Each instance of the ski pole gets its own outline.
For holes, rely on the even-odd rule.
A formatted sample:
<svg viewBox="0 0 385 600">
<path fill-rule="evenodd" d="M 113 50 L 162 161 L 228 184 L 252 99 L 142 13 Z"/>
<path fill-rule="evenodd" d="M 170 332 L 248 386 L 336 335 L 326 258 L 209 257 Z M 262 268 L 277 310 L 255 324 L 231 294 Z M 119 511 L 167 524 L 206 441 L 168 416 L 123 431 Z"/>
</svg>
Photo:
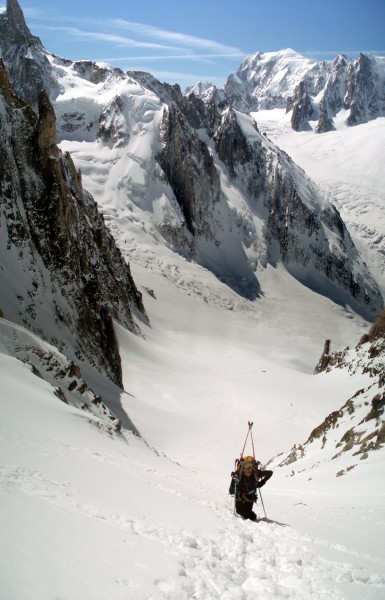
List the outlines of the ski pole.
<svg viewBox="0 0 385 600">
<path fill-rule="evenodd" d="M 262 496 L 261 491 L 259 488 L 259 492 L 261 500 L 262 505 L 264 512 L 265 518 L 267 518 L 267 517 L 264 505 Z"/>
<path fill-rule="evenodd" d="M 234 478 L 235 483 L 234 490 L 234 515 L 236 515 L 236 505 L 237 493 L 237 489 L 239 481 L 238 472 L 237 474 L 238 469 L 239 461 L 237 458 L 235 461 L 234 469 L 234 473 L 233 471 L 232 475 Z"/>
</svg>

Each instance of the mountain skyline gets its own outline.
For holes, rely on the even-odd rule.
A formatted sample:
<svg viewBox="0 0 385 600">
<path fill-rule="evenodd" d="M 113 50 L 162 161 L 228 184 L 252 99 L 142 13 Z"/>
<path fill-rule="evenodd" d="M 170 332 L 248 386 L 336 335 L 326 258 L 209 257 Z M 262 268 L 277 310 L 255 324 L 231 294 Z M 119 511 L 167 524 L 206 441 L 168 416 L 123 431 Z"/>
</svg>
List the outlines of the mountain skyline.
<svg viewBox="0 0 385 600">
<path fill-rule="evenodd" d="M 382 27 L 385 16 L 385 5 L 379 0 L 365 2 L 343 0 L 309 4 L 304 0 L 268 2 L 223 3 L 215 0 L 208 5 L 201 0 L 191 5 L 168 0 L 158 3 L 133 3 L 123 5 L 115 0 L 111 2 L 67 2 L 64 7 L 55 2 L 47 4 L 42 0 L 29 0 L 19 3 L 34 34 L 40 37 L 44 46 L 57 55 L 74 60 L 91 60 L 105 62 L 125 70 L 140 70 L 149 72 L 162 81 L 179 84 L 182 89 L 199 81 L 210 81 L 221 88 L 229 73 L 236 70 L 246 57 L 259 51 L 267 52 L 290 48 L 313 60 L 332 60 L 339 52 L 355 59 L 360 51 L 385 56 Z"/>
</svg>

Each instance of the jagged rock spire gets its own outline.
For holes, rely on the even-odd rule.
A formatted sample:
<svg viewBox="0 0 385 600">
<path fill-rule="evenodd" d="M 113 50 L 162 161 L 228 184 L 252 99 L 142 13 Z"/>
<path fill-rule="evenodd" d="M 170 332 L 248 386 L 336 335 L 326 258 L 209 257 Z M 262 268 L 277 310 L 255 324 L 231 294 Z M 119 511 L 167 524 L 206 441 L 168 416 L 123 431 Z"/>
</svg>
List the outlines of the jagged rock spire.
<svg viewBox="0 0 385 600">
<path fill-rule="evenodd" d="M 17 0 L 7 0 L 6 11 L 7 18 L 10 26 L 28 35 L 31 35 L 30 31 L 26 23 L 23 12 Z"/>
<path fill-rule="evenodd" d="M 55 88 L 55 80 L 52 74 L 52 69 L 43 46 L 39 38 L 31 34 L 25 20 L 23 12 L 17 0 L 7 0 L 6 12 L 0 14 L 0 29 L 1 51 L 3 60 L 8 73 L 11 84 L 15 93 L 37 111 L 38 105 L 38 93 L 42 90 L 46 90 L 49 95 Z"/>
<path fill-rule="evenodd" d="M 367 342 L 373 342 L 377 340 L 382 340 L 385 344 L 385 306 L 380 313 L 377 318 L 373 323 L 368 333 L 363 336 L 360 341 L 359 345 L 363 344 Z"/>
<path fill-rule="evenodd" d="M 12 40 L 20 47 L 36 43 L 42 46 L 40 39 L 32 34 L 28 27 L 22 10 L 17 0 L 7 0 L 6 11 L 0 20 L 0 30 L 3 54 L 7 52 L 7 48 Z"/>
<path fill-rule="evenodd" d="M 371 327 L 368 334 L 371 341 L 382 337 L 385 338 L 385 308 L 383 308 L 383 309 L 376 320 Z"/>
</svg>

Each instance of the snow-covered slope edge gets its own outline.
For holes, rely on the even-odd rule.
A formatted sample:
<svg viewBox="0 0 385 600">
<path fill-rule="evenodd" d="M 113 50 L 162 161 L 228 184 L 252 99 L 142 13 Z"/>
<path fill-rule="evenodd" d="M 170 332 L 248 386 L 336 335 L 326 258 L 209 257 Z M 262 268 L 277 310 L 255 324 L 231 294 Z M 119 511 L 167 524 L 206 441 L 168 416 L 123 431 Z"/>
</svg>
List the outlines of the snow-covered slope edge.
<svg viewBox="0 0 385 600">
<path fill-rule="evenodd" d="M 53 387 L 53 394 L 62 402 L 84 412 L 90 416 L 90 423 L 112 435 L 121 431 L 122 423 L 103 402 L 101 397 L 95 393 L 82 378 L 80 367 L 62 354 L 55 347 L 23 328 L 0 317 L 0 337 L 1 353 L 14 358 L 26 364 L 34 375 Z M 138 431 L 126 416 L 123 424 L 125 429 L 138 435 Z"/>
<path fill-rule="evenodd" d="M 326 516 L 313 506 L 310 521 L 302 511 L 301 527 L 292 527 L 299 499 L 278 486 L 263 491 L 268 520 L 264 520 L 261 505 L 256 508 L 262 520 L 256 525 L 240 521 L 233 516 L 231 499 L 226 496 L 229 474 L 199 472 L 181 466 L 154 452 L 139 438 L 126 431 L 106 435 L 99 419 L 59 400 L 50 384 L 33 374 L 30 366 L 13 357 L 12 324 L 1 322 L 0 355 L 0 412 L 0 482 L 2 542 L 8 550 L 0 554 L 1 594 L 8 600 L 50 600 L 54 597 L 96 597 L 102 600 L 132 598 L 136 600 L 194 598 L 199 600 L 239 596 L 240 591 L 247 598 L 263 593 L 275 599 L 316 600 L 356 598 L 358 593 L 374 600 L 380 600 L 385 584 L 376 550 L 372 547 L 371 556 L 365 556 L 365 549 L 357 554 L 344 547 L 345 539 L 325 538 L 325 529 L 310 533 L 309 523 Z M 47 351 L 52 350 L 20 327 L 15 327 L 17 335 Z M 330 502 L 327 514 L 341 523 L 338 506 Z M 207 449 L 201 457 L 208 461 Z M 358 506 L 355 514 L 365 514 Z M 366 523 L 372 532 L 372 523 Z"/>
<path fill-rule="evenodd" d="M 327 373 L 334 369 L 342 369 L 347 371 L 351 377 L 355 377 L 359 386 L 355 394 L 339 409 L 328 415 L 323 422 L 312 431 L 304 444 L 295 445 L 288 456 L 275 459 L 272 464 L 280 466 L 290 465 L 292 475 L 300 473 L 308 477 L 316 476 L 317 467 L 322 463 L 330 461 L 330 468 L 334 469 L 336 476 L 340 476 L 358 467 L 360 471 L 365 468 L 363 461 L 378 453 L 385 457 L 385 308 L 370 328 L 369 333 L 364 335 L 354 349 L 347 348 L 343 351 L 330 353 L 330 340 L 326 340 L 324 351 L 315 371 L 320 376 L 327 377 Z"/>
</svg>

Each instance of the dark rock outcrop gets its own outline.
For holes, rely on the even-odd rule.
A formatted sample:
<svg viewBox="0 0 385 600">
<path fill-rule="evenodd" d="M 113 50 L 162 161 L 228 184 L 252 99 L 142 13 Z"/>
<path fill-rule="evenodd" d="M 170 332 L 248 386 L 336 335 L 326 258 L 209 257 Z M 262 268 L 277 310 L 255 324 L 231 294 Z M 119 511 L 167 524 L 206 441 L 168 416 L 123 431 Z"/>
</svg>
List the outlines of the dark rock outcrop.
<svg viewBox="0 0 385 600">
<path fill-rule="evenodd" d="M 366 372 L 370 372 L 372 376 L 380 376 L 380 386 L 385 378 L 385 363 L 381 364 L 377 359 L 382 356 L 385 358 L 385 308 L 383 308 L 371 326 L 368 332 L 361 337 L 356 347 L 356 351 L 359 357 L 354 356 L 354 361 L 349 356 L 349 347 L 342 351 L 330 352 L 330 348 L 331 344 L 330 340 L 326 340 L 323 352 L 319 362 L 315 369 L 315 373 L 320 373 L 324 371 L 329 371 L 336 367 L 343 368 L 349 365 L 349 360 L 351 364 L 356 363 L 355 370 L 364 363 L 365 356 L 369 359 L 363 368 Z"/>
<path fill-rule="evenodd" d="M 335 127 L 332 118 L 328 110 L 327 105 L 324 99 L 320 102 L 319 113 L 319 117 L 318 122 L 316 128 L 316 133 L 323 133 L 335 130 Z"/>
<path fill-rule="evenodd" d="M 223 115 L 219 126 L 214 135 L 215 148 L 219 158 L 227 167 L 232 177 L 236 177 L 236 171 L 248 164 L 252 163 L 253 159 L 253 154 L 251 148 L 238 123 L 233 109 L 229 109 Z M 253 174 L 257 177 L 257 172 Z"/>
<path fill-rule="evenodd" d="M 323 371 L 325 371 L 329 364 L 331 359 L 330 351 L 331 341 L 330 339 L 326 339 L 324 345 L 324 347 L 323 352 L 319 361 L 315 369 L 314 373 L 319 373 Z"/>
<path fill-rule="evenodd" d="M 38 102 L 38 115 L 13 93 L 3 62 L 0 63 L 0 87 L 1 111 L 0 132 L 1 240 L 1 294 L 6 317 L 22 324 L 70 354 L 87 359 L 91 364 L 104 372 L 116 383 L 122 385 L 120 356 L 113 325 L 113 318 L 132 331 L 138 331 L 134 318 L 147 320 L 140 294 L 136 288 L 128 266 L 124 261 L 91 196 L 82 188 L 81 178 L 68 154 L 63 155 L 56 145 L 55 114 L 46 93 L 41 91 Z M 60 341 L 52 338 L 53 331 L 62 333 Z M 9 282 L 10 273 L 18 284 L 12 287 Z"/>
<path fill-rule="evenodd" d="M 307 86 L 305 81 L 301 81 L 296 90 L 294 97 L 288 99 L 286 111 L 292 110 L 291 125 L 295 131 L 300 131 L 309 128 L 308 122 L 313 116 L 314 112 L 311 99 L 307 91 Z"/>
<path fill-rule="evenodd" d="M 372 325 L 368 333 L 363 335 L 359 343 L 359 346 L 367 343 L 371 343 L 370 351 L 369 352 L 371 356 L 375 356 L 381 351 L 383 350 L 385 355 L 385 310 L 384 308 Z"/>
<path fill-rule="evenodd" d="M 350 114 L 347 120 L 348 125 L 353 126 L 367 121 L 378 116 L 380 109 L 380 104 L 384 105 L 384 98 L 379 98 L 379 92 L 381 85 L 378 73 L 375 71 L 373 59 L 361 53 L 356 61 L 349 68 L 346 94 L 344 100 L 344 104 L 346 108 L 350 107 Z"/>
<path fill-rule="evenodd" d="M 378 340 L 385 340 L 385 309 L 383 309 L 377 318 L 372 325 L 368 333 L 368 338 L 364 341 L 370 342 L 374 342 Z M 360 343 L 364 343 L 362 340 Z"/>
<path fill-rule="evenodd" d="M 173 103 L 165 112 L 162 127 L 162 149 L 157 158 L 166 176 L 185 218 L 188 231 L 195 236 L 202 235 L 208 238 L 213 238 L 214 233 L 211 228 L 209 216 L 212 212 L 220 198 L 220 186 L 219 177 L 212 158 L 206 145 L 200 139 L 196 132 L 188 123 L 181 112 Z"/>
<path fill-rule="evenodd" d="M 23 13 L 17 0 L 7 0 L 6 12 L 0 15 L 0 47 L 3 61 L 6 66 L 15 94 L 36 110 L 38 102 L 37 97 L 38 92 L 42 90 L 53 91 L 57 88 L 57 81 L 52 75 L 51 65 L 39 38 L 32 35 L 25 21 Z"/>
</svg>

